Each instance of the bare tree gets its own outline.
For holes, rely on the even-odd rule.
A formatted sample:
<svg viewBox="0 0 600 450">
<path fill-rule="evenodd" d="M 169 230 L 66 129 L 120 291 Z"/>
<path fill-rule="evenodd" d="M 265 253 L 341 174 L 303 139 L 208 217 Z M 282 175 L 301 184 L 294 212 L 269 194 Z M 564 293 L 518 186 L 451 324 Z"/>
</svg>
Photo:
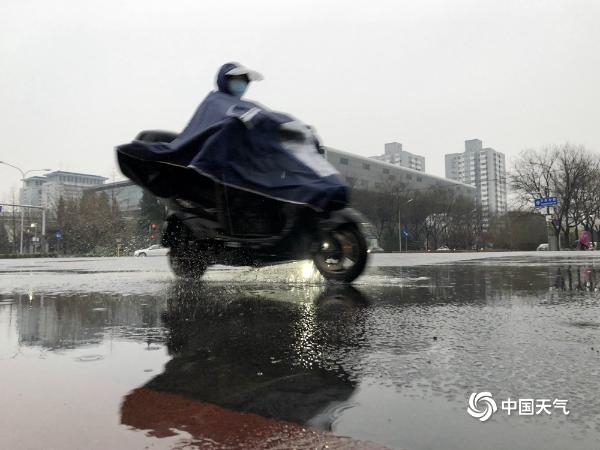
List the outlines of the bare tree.
<svg viewBox="0 0 600 450">
<path fill-rule="evenodd" d="M 554 209 L 554 217 L 560 221 L 560 227 L 555 230 L 557 238 L 562 230 L 565 245 L 570 246 L 571 229 L 575 231 L 576 237 L 578 226 L 593 222 L 592 213 L 596 218 L 597 204 L 591 193 L 598 178 L 598 158 L 582 146 L 573 145 L 568 143 L 558 146 L 547 147 L 540 150 L 524 150 L 515 161 L 510 176 L 512 189 L 519 195 L 519 202 L 522 207 L 533 209 L 533 202 L 536 198 L 552 196 L 558 197 L 559 203 Z"/>
</svg>

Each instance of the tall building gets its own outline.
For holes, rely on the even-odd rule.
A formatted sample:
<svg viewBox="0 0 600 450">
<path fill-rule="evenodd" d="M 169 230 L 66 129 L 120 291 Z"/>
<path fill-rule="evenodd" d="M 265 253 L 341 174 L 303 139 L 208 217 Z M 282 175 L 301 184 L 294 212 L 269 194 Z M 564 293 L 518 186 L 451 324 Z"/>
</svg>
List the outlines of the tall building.
<svg viewBox="0 0 600 450">
<path fill-rule="evenodd" d="M 475 187 L 477 202 L 481 205 L 484 228 L 489 224 L 489 219 L 494 215 L 507 213 L 507 199 L 505 155 L 491 148 L 483 148 L 481 139 L 473 139 L 465 141 L 465 149 L 464 153 L 445 154 L 445 173 L 446 177 Z"/>
<path fill-rule="evenodd" d="M 55 171 L 42 176 L 29 177 L 23 180 L 23 185 L 20 191 L 20 197 L 21 203 L 34 206 L 43 206 L 47 208 L 56 207 L 61 196 L 66 199 L 74 199 L 80 197 L 84 189 L 101 185 L 107 180 L 107 178 L 95 175 L 61 171 Z"/>
<path fill-rule="evenodd" d="M 402 150 L 402 144 L 397 142 L 392 142 L 390 143 L 386 143 L 384 149 L 385 153 L 383 155 L 371 157 L 373 159 L 404 167 L 423 172 L 425 171 L 425 157 Z"/>
</svg>

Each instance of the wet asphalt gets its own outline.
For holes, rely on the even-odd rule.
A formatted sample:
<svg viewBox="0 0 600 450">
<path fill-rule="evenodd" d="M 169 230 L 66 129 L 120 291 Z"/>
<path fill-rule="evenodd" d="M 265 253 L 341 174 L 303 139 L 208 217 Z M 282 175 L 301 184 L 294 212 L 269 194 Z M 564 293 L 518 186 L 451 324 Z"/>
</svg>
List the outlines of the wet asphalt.
<svg viewBox="0 0 600 450">
<path fill-rule="evenodd" d="M 366 273 L 351 286 L 327 285 L 306 262 L 259 269 L 215 267 L 202 282 L 177 281 L 169 271 L 165 258 L 117 258 L 0 260 L 0 371 L 3 383 L 0 449 L 284 448 L 510 449 L 600 449 L 600 274 L 600 254 L 571 252 L 562 254 L 375 255 Z M 502 410 L 500 402 L 509 399 L 567 399 L 568 415 L 555 406 L 532 416 Z M 470 395 L 489 391 L 498 409 L 485 423 L 467 414 Z"/>
</svg>

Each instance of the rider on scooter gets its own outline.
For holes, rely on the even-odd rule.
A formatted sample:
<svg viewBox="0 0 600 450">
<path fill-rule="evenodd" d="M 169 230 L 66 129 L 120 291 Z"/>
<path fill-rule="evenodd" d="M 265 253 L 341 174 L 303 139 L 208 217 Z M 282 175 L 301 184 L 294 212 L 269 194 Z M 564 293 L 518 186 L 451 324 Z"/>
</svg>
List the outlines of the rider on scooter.
<svg viewBox="0 0 600 450">
<path fill-rule="evenodd" d="M 235 62 L 223 64 L 217 74 L 216 81 L 217 89 L 209 93 L 201 103 L 188 124 L 179 136 L 170 144 L 171 148 L 178 148 L 211 126 L 225 119 L 231 111 L 237 107 L 246 111 L 256 108 L 264 108 L 259 104 L 241 99 L 251 81 L 259 81 L 264 78 L 261 74 Z"/>
</svg>

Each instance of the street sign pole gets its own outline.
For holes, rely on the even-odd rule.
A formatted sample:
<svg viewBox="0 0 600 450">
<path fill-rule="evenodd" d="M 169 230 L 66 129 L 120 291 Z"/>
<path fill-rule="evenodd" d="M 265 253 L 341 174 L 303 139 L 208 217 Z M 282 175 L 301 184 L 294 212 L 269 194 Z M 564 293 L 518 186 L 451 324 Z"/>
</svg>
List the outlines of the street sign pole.
<svg viewBox="0 0 600 450">
<path fill-rule="evenodd" d="M 21 205 L 20 209 L 21 213 L 20 222 L 20 254 L 23 255 L 23 242 L 24 222 L 24 209 Z"/>
<path fill-rule="evenodd" d="M 402 230 L 401 215 L 400 206 L 399 204 L 398 211 L 398 226 L 399 246 L 399 251 L 401 254 L 402 250 Z"/>
<path fill-rule="evenodd" d="M 549 197 L 546 192 L 546 197 L 542 197 L 534 199 L 534 207 L 539 209 L 546 207 L 546 215 L 545 213 L 547 232 L 547 238 L 550 251 L 551 250 L 560 250 L 560 232 L 557 233 L 550 209 L 550 207 L 553 207 L 558 204 L 558 197 Z M 558 228 L 559 232 L 561 230 Z"/>
</svg>

